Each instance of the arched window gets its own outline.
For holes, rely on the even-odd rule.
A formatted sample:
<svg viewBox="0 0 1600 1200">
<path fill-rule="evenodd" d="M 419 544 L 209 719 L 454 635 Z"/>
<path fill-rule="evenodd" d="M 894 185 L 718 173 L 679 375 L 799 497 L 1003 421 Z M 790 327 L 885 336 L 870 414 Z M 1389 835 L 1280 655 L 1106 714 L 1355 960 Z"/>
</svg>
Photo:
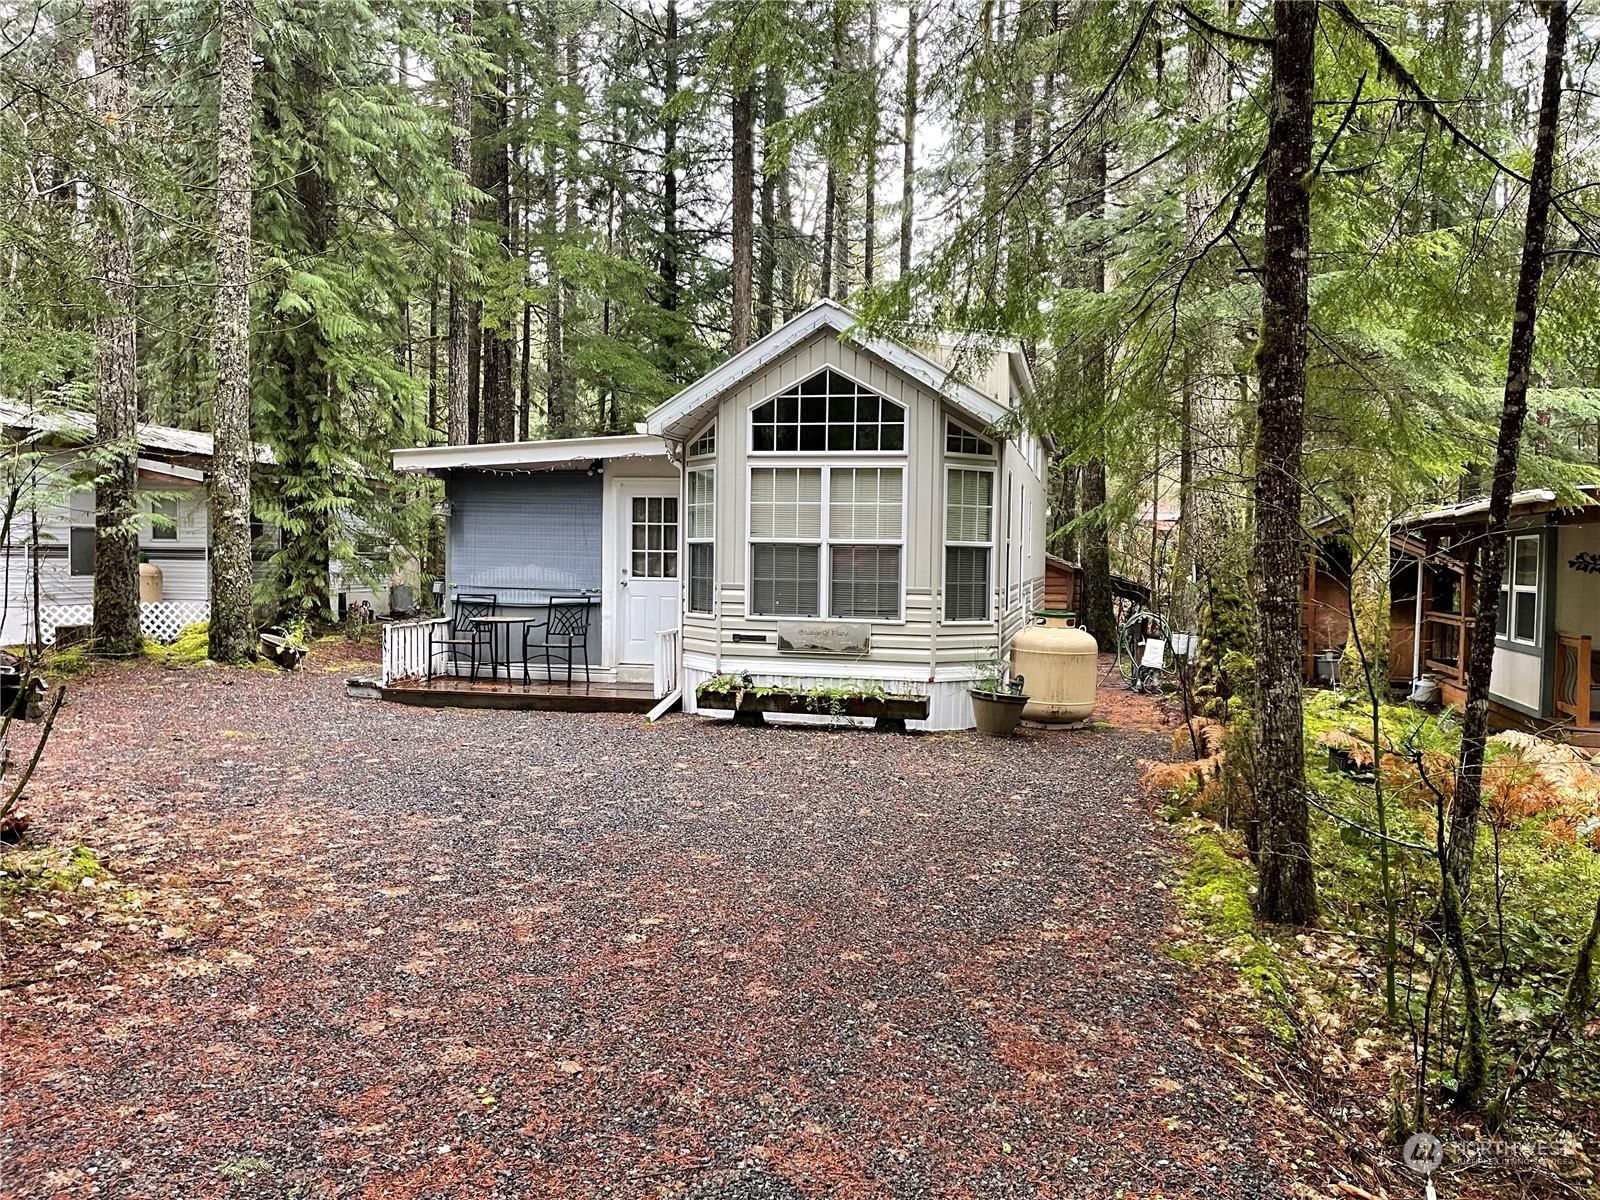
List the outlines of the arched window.
<svg viewBox="0 0 1600 1200">
<path fill-rule="evenodd" d="M 905 408 L 831 370 L 825 369 L 752 409 L 752 452 L 904 452 L 905 442 Z"/>
</svg>

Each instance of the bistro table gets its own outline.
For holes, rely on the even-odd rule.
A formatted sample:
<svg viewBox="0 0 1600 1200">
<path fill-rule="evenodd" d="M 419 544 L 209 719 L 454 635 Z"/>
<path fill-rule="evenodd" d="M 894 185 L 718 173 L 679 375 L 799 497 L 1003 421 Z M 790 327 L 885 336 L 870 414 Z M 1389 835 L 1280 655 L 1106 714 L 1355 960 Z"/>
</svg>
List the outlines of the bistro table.
<svg viewBox="0 0 1600 1200">
<path fill-rule="evenodd" d="M 475 634 L 485 634 L 489 649 L 491 681 L 498 679 L 498 635 L 500 630 L 506 630 L 506 637 L 508 682 L 511 678 L 510 655 L 510 630 L 513 626 L 542 624 L 544 620 L 542 612 L 521 614 L 498 614 L 473 617 L 469 619 Z"/>
<path fill-rule="evenodd" d="M 537 604 L 538 611 L 519 614 L 495 614 L 469 618 L 475 633 L 484 633 L 489 646 L 491 679 L 497 679 L 499 662 L 498 647 L 498 635 L 501 630 L 505 630 L 507 678 L 511 679 L 510 653 L 511 649 L 510 629 L 519 625 L 524 627 L 523 646 L 525 655 L 528 635 L 532 628 L 544 626 L 547 622 L 550 604 L 596 606 L 599 602 L 599 596 L 590 592 L 567 595 L 554 595 Z"/>
</svg>

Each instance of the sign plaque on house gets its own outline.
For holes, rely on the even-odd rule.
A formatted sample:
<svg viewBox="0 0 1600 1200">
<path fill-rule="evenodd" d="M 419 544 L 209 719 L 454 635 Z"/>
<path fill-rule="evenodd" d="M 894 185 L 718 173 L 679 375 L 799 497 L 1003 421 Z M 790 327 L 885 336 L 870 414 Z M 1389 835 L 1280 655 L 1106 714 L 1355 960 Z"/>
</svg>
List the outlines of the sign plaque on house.
<svg viewBox="0 0 1600 1200">
<path fill-rule="evenodd" d="M 870 649 L 871 625 L 866 622 L 780 622 L 778 626 L 778 647 L 780 651 L 811 653 L 865 655 Z"/>
</svg>

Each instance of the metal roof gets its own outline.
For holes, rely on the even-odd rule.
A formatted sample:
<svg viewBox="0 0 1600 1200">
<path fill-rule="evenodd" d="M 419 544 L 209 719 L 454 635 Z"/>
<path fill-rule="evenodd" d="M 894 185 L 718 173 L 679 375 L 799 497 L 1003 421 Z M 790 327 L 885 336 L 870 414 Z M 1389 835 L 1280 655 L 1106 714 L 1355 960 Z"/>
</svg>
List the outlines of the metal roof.
<svg viewBox="0 0 1600 1200">
<path fill-rule="evenodd" d="M 391 453 L 395 471 L 402 473 L 465 469 L 508 470 L 548 470 L 579 467 L 598 461 L 629 458 L 667 458 L 666 447 L 660 438 L 639 435 L 618 436 L 395 449 Z"/>
<path fill-rule="evenodd" d="M 1474 499 L 1438 508 L 1399 522 L 1402 527 L 1453 521 L 1488 513 L 1491 501 L 1487 496 Z M 1550 489 L 1540 488 L 1520 491 L 1513 494 L 1510 504 L 1513 510 L 1539 504 L 1553 505 L 1558 501 L 1557 493 Z M 1600 498 L 1600 484 L 1586 484 L 1577 484 L 1577 490 L 1593 502 Z M 1569 506 L 1575 508 L 1585 506 L 1580 504 Z"/>
<path fill-rule="evenodd" d="M 77 444 L 93 440 L 97 434 L 97 421 L 93 413 L 57 408 L 41 411 L 19 402 L 0 399 L 0 426 L 53 435 L 68 443 Z M 213 435 L 203 432 L 141 422 L 135 429 L 140 449 L 210 459 L 214 452 Z M 259 463 L 274 462 L 270 448 L 257 444 L 255 458 Z"/>
</svg>

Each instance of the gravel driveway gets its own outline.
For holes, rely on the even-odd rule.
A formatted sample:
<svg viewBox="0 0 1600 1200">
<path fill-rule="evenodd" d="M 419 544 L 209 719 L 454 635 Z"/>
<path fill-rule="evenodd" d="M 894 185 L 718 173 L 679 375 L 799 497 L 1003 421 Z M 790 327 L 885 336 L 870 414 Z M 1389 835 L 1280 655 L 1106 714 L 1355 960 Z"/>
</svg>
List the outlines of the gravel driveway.
<svg viewBox="0 0 1600 1200">
<path fill-rule="evenodd" d="M 676 716 L 654 727 L 637 717 L 415 710 L 344 697 L 342 672 L 312 662 L 299 674 L 121 669 L 81 684 L 31 794 L 42 838 L 92 845 L 141 896 L 67 906 L 56 943 L 25 919 L 8 930 L 8 980 L 53 952 L 74 964 L 4 994 L 5 1195 L 599 1197 L 834 1197 L 1275 1196 L 1289 1193 L 1290 1159 L 1308 1165 L 1296 1124 L 1219 1052 L 1199 980 L 1159 950 L 1170 923 L 1171 840 L 1135 787 L 1135 758 L 1161 753 L 1162 740 L 1130 729 L 1038 735 L 1008 743 L 963 736 L 736 728 Z"/>
</svg>

